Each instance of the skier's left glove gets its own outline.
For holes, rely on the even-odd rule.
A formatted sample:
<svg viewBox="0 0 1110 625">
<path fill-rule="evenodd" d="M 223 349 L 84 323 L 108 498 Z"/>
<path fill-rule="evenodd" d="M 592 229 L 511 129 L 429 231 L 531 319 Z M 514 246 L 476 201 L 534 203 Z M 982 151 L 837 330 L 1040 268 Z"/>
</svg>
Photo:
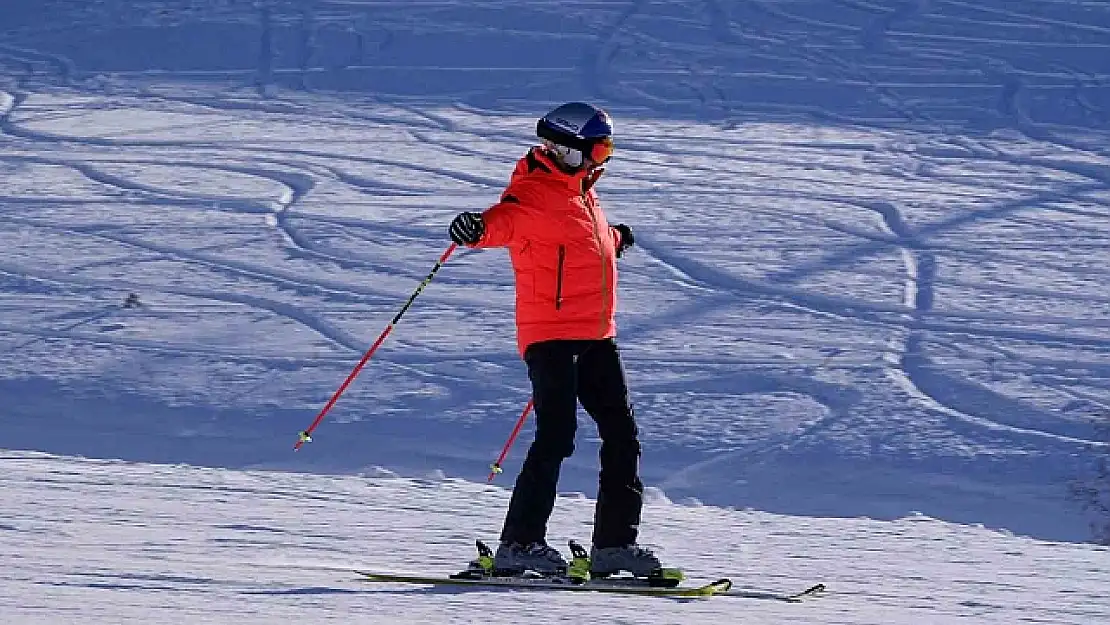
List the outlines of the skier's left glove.
<svg viewBox="0 0 1110 625">
<path fill-rule="evenodd" d="M 454 218 L 449 227 L 449 234 L 451 239 L 456 243 L 462 245 L 472 245 L 478 242 L 485 232 L 485 225 L 480 213 L 464 212 Z"/>
<path fill-rule="evenodd" d="M 630 227 L 624 224 L 618 224 L 612 227 L 620 233 L 620 241 L 616 250 L 616 255 L 619 259 L 626 250 L 634 245 L 635 239 Z"/>
</svg>

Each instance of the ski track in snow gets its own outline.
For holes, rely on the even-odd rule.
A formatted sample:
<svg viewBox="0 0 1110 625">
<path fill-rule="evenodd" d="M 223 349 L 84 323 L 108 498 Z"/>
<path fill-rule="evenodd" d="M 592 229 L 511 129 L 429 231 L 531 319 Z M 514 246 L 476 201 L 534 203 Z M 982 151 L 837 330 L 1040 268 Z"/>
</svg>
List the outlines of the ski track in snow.
<svg viewBox="0 0 1110 625">
<path fill-rule="evenodd" d="M 1104 272 L 1093 274 L 1087 292 L 1059 289 L 1032 270 L 1047 256 L 1073 272 L 1081 259 L 1058 250 L 1026 257 L 1002 247 L 1027 218 L 1052 234 L 1085 227 L 1095 250 L 1105 249 L 1110 157 L 1106 144 L 1105 74 L 1061 62 L 1030 63 L 1027 51 L 1058 46 L 1053 34 L 1084 44 L 1091 55 L 1110 54 L 1105 25 L 1085 23 L 1060 4 L 1054 17 L 948 0 L 887 4 L 845 0 L 822 12 L 809 2 L 704 2 L 692 13 L 648 1 L 592 8 L 598 18 L 552 37 L 575 42 L 571 74 L 550 67 L 555 84 L 612 104 L 623 125 L 622 153 L 601 190 L 613 218 L 637 226 L 639 247 L 626 262 L 624 339 L 632 365 L 673 357 L 673 377 L 639 387 L 653 401 L 680 394 L 684 380 L 737 399 L 780 394 L 811 400 L 820 412 L 784 430 L 730 449 L 698 450 L 674 482 L 695 483 L 717 466 L 777 452 L 894 417 L 905 426 L 921 414 L 945 419 L 946 432 L 976 443 L 1004 438 L 1067 456 L 1095 446 L 1086 423 L 1059 419 L 1059 397 L 1092 397 L 1105 408 L 1106 367 L 1091 366 L 1087 382 L 1032 384 L 1024 372 L 1006 378 L 992 362 L 956 358 L 983 349 L 1016 369 L 1063 366 L 1070 356 L 1097 364 L 1110 354 Z M 0 167 L 71 170 L 99 190 L 63 189 L 48 198 L 21 187 L 6 193 L 0 227 L 67 237 L 80 251 L 81 265 L 53 267 L 25 250 L 0 262 L 2 275 L 81 292 L 182 296 L 274 318 L 289 332 L 304 328 L 324 343 L 301 343 L 293 357 L 343 375 L 446 245 L 443 229 L 454 211 L 479 210 L 494 201 L 548 94 L 528 81 L 510 102 L 496 96 L 499 78 L 436 98 L 387 91 L 352 100 L 282 88 L 292 71 L 273 72 L 274 92 L 264 99 L 250 93 L 240 72 L 226 72 L 224 84 L 175 86 L 186 72 L 114 72 L 99 83 L 75 59 L 17 44 L 0 44 L 0 120 Z M 404 345 L 375 359 L 461 387 L 498 387 L 480 367 L 460 373 L 468 362 L 500 367 L 513 356 L 507 321 L 511 305 L 503 256 L 458 254 L 391 339 Z M 272 363 L 280 343 L 257 349 L 239 344 L 188 346 L 188 337 L 126 336 L 89 325 L 25 323 L 5 312 L 0 330 L 16 337 L 6 355 L 49 339 L 242 362 Z M 487 27 L 438 5 L 415 19 L 399 4 L 326 3 L 332 11 L 372 15 L 393 38 L 419 33 L 425 20 L 456 37 L 481 36 Z M 1079 112 L 1046 121 L 1043 101 L 1061 93 Z M 467 334 L 420 316 L 421 308 L 456 311 Z M 731 333 L 685 343 L 674 335 L 703 325 Z M 97 220 L 61 202 L 100 200 L 108 207 Z M 649 431 L 690 414 L 645 415 Z M 240 180 L 235 192 L 182 181 Z M 794 326 L 816 318 L 830 326 L 813 327 L 804 345 Z M 542 37 L 520 21 L 503 37 Z M 134 271 L 112 267 L 122 250 L 134 255 Z M 385 63 L 348 68 L 352 75 L 389 71 Z M 522 10 L 548 16 L 564 10 L 555 2 Z M 683 424 L 711 441 L 714 427 Z M 147 263 L 165 263 L 178 272 L 139 269 Z M 493 2 L 481 11 L 512 11 Z M 1015 240 L 1036 241 L 1025 229 Z"/>
</svg>

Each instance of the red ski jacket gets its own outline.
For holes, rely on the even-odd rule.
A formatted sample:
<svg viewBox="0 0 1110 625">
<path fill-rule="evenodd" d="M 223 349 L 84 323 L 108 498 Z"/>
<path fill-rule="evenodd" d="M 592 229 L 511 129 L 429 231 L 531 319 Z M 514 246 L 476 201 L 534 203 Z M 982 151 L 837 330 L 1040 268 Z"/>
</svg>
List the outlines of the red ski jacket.
<svg viewBox="0 0 1110 625">
<path fill-rule="evenodd" d="M 516 286 L 516 316 L 518 347 L 522 356 L 530 344 L 554 339 L 601 339 L 614 337 L 617 275 L 616 251 L 621 241 L 620 232 L 609 225 L 592 187 L 601 171 L 589 175 L 584 171 L 569 174 L 559 169 L 541 148 L 535 147 L 518 161 L 510 181 L 499 202 L 484 212 L 485 233 L 473 247 L 507 247 L 515 274 Z"/>
</svg>

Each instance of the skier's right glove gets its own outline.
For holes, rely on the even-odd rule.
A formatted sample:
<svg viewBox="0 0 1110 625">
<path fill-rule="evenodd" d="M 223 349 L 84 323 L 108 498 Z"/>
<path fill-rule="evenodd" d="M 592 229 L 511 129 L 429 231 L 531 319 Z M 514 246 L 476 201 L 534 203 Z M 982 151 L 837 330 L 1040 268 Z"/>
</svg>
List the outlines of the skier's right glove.
<svg viewBox="0 0 1110 625">
<path fill-rule="evenodd" d="M 616 255 L 619 259 L 626 250 L 634 245 L 635 240 L 630 227 L 624 224 L 620 224 L 613 226 L 620 234 L 620 241 L 616 251 Z"/>
<path fill-rule="evenodd" d="M 462 245 L 472 245 L 478 242 L 485 232 L 485 225 L 480 213 L 464 212 L 454 218 L 449 227 L 449 234 L 451 239 L 456 243 Z"/>
</svg>

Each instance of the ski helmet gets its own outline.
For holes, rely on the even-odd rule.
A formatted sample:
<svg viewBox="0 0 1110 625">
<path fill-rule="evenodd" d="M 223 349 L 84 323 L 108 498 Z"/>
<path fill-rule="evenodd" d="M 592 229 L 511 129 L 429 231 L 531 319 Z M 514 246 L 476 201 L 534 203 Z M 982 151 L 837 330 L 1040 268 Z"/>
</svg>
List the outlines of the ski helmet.
<svg viewBox="0 0 1110 625">
<path fill-rule="evenodd" d="M 604 110 L 582 102 L 571 102 L 559 106 L 537 121 L 537 135 L 551 144 L 567 165 L 573 168 L 580 167 L 586 157 L 596 163 L 604 163 L 611 157 L 613 150 L 613 142 L 612 137 L 613 125 L 611 117 Z"/>
</svg>

